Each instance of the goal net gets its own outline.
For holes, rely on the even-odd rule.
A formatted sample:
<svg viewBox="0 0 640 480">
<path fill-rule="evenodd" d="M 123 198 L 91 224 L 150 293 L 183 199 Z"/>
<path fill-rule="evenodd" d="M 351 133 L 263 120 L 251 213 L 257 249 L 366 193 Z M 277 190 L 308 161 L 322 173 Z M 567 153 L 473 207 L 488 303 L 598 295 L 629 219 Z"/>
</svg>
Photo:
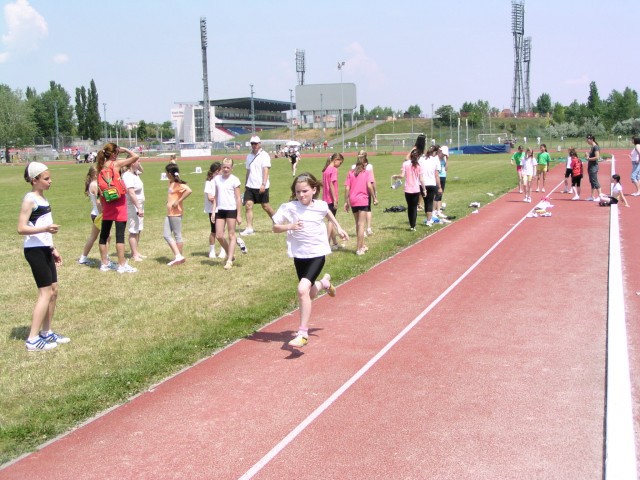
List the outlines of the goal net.
<svg viewBox="0 0 640 480">
<path fill-rule="evenodd" d="M 418 132 L 416 133 L 381 134 L 375 134 L 374 143 L 375 150 L 381 149 L 383 150 L 395 148 L 403 150 L 410 150 L 415 143 L 417 137 L 423 133 Z"/>
<path fill-rule="evenodd" d="M 505 132 L 500 133 L 492 134 L 478 134 L 477 139 L 478 143 L 483 145 L 488 144 L 502 144 L 508 138 L 508 134 Z"/>
</svg>

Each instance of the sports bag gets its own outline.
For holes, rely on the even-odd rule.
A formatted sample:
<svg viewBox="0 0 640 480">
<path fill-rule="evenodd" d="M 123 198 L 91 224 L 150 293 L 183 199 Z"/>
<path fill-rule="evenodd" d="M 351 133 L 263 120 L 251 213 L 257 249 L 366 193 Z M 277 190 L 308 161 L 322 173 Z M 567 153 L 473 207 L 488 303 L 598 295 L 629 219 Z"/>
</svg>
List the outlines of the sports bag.
<svg viewBox="0 0 640 480">
<path fill-rule="evenodd" d="M 112 202 L 118 199 L 125 194 L 125 188 L 120 176 L 119 171 L 114 168 L 114 162 L 111 162 L 110 166 L 103 168 L 98 176 L 97 183 L 101 194 L 106 202 Z"/>
</svg>

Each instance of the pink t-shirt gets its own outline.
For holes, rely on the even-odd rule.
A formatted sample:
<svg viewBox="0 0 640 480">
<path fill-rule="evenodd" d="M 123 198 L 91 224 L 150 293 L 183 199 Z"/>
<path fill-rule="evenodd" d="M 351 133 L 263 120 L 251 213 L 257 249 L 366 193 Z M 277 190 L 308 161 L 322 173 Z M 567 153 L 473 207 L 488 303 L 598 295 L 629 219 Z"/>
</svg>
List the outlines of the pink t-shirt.
<svg viewBox="0 0 640 480">
<path fill-rule="evenodd" d="M 330 164 L 323 173 L 323 195 L 322 200 L 329 204 L 333 203 L 334 207 L 338 202 L 339 195 L 338 194 L 338 171 L 336 167 Z M 331 196 L 331 189 L 332 185 L 335 192 L 335 202 Z"/>
<path fill-rule="evenodd" d="M 417 167 L 413 167 L 411 160 L 405 160 L 402 165 L 401 170 L 401 175 L 405 178 L 404 189 L 405 193 L 420 193 L 420 186 L 419 177 L 422 173 L 421 162 L 419 161 Z"/>
<path fill-rule="evenodd" d="M 372 180 L 371 173 L 366 170 L 362 171 L 357 177 L 355 174 L 355 170 L 350 170 L 345 181 L 345 186 L 350 186 L 349 195 L 349 202 L 351 206 L 369 206 L 369 196 L 368 185 Z"/>
</svg>

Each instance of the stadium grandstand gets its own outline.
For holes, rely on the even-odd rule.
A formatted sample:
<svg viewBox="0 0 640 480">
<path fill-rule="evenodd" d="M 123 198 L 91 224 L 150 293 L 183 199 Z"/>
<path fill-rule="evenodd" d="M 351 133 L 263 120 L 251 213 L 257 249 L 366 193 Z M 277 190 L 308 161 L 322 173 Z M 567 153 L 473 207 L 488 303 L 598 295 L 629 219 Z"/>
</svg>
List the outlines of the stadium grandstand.
<svg viewBox="0 0 640 480">
<path fill-rule="evenodd" d="M 295 103 L 257 98 L 253 98 L 253 105 L 256 119 L 252 118 L 252 97 L 230 99 L 210 100 L 211 136 L 212 142 L 227 142 L 233 140 L 237 135 L 250 134 L 255 123 L 255 132 L 277 128 L 287 128 L 291 126 L 286 113 L 296 108 Z M 171 112 L 172 119 L 180 141 L 188 143 L 200 143 L 204 140 L 203 102 L 186 102 L 176 103 Z"/>
</svg>

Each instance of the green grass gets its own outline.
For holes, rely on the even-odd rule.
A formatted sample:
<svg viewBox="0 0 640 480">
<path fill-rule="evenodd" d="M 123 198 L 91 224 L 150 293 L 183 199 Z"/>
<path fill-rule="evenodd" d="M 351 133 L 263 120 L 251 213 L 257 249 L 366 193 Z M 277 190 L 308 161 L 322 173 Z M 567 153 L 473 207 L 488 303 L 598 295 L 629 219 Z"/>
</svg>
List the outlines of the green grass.
<svg viewBox="0 0 640 480">
<path fill-rule="evenodd" d="M 22 178 L 24 167 L 8 165 L 0 168 L 0 243 L 0 275 L 4 280 L 0 298 L 3 313 L 0 319 L 0 464 L 9 460 L 66 431 L 99 412 L 120 403 L 171 374 L 260 327 L 296 307 L 296 279 L 291 260 L 286 256 L 285 236 L 270 233 L 270 219 L 258 207 L 254 223 L 258 234 L 246 239 L 249 255 L 237 255 L 236 267 L 226 272 L 221 261 L 208 259 L 208 218 L 203 212 L 203 175 L 188 175 L 199 165 L 206 172 L 209 160 L 181 161 L 179 165 L 194 193 L 186 202 L 183 224 L 187 264 L 172 269 L 165 265 L 171 253 L 162 236 L 167 183 L 159 181 L 165 162 L 145 162 L 145 227 L 139 250 L 148 256 L 133 276 L 104 272 L 75 264 L 89 232 L 89 203 L 82 193 L 86 165 L 51 165 L 53 184 L 47 195 L 52 205 L 54 221 L 62 226 L 55 239 L 65 263 L 59 270 L 59 299 L 53 327 L 72 338 L 72 342 L 47 353 L 27 353 L 24 344 L 37 291 L 22 251 L 22 237 L 15 232 L 21 198 L 30 189 Z M 378 183 L 379 205 L 374 208 L 373 227 L 375 234 L 368 242 L 369 254 L 356 257 L 354 216 L 339 211 L 338 220 L 352 238 L 347 249 L 328 256 L 326 268 L 339 285 L 441 227 L 409 232 L 406 213 L 382 213 L 385 207 L 405 204 L 403 191 L 389 188 L 391 175 L 399 172 L 402 157 L 372 156 Z M 468 214 L 470 201 L 486 203 L 516 185 L 516 177 L 506 155 L 486 156 L 452 156 L 446 191 L 447 212 L 460 218 Z M 276 208 L 289 198 L 291 179 L 288 161 L 275 158 L 272 170 L 271 204 Z M 303 157 L 299 171 L 307 170 L 319 176 L 326 159 Z M 341 183 L 353 159 L 349 157 L 339 172 Z M 235 173 L 244 180 L 244 166 L 239 164 Z M 89 256 L 98 259 L 97 244 Z M 286 328 L 293 330 L 298 326 L 294 322 Z"/>
</svg>

